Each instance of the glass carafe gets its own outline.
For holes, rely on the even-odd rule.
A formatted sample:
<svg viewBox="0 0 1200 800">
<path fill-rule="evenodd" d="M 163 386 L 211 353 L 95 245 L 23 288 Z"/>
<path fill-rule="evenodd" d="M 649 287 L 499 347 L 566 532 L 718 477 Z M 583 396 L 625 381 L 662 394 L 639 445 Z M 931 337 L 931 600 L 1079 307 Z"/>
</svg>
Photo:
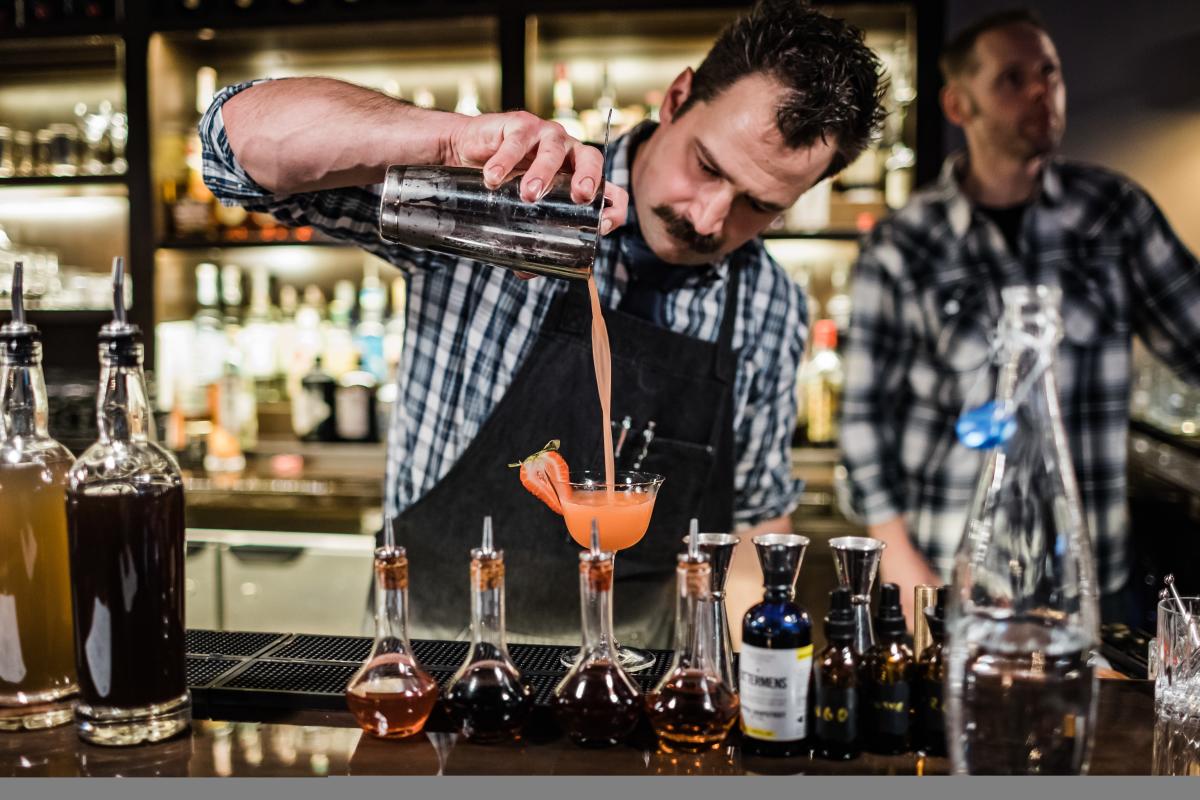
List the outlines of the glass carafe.
<svg viewBox="0 0 1200 800">
<path fill-rule="evenodd" d="M 76 725 L 81 738 L 97 744 L 124 745 L 161 740 L 185 730 L 190 722 L 190 702 L 185 673 L 184 569 L 185 540 L 183 480 L 173 456 L 154 441 L 154 424 L 142 369 L 143 349 L 138 327 L 126 323 L 123 304 L 123 265 L 118 257 L 114 269 L 115 320 L 100 331 L 101 379 L 97 404 L 99 440 L 83 453 L 70 472 L 67 500 L 68 534 L 72 581 L 76 663 L 81 697 L 76 710 Z"/>
<path fill-rule="evenodd" d="M 1058 290 L 1040 286 L 1006 288 L 997 346 L 1001 365 L 995 403 L 964 415 L 958 430 L 967 444 L 989 446 L 955 564 L 952 594 L 947 623 L 947 740 L 955 773 L 1070 774 L 1086 772 L 1094 732 L 1097 688 L 1089 657 L 1098 640 L 1098 612 L 1092 555 L 1060 410 L 1055 377 L 1055 353 L 1061 334 Z M 964 436 L 964 422 L 986 418 L 992 423 L 977 438 Z"/>
<path fill-rule="evenodd" d="M 641 692 L 621 666 L 614 641 L 612 622 L 613 553 L 600 551 L 596 549 L 581 552 L 579 566 L 583 641 L 580 658 L 555 688 L 553 701 L 555 714 L 561 727 L 577 744 L 593 746 L 616 744 L 631 733 L 641 713 Z"/>
<path fill-rule="evenodd" d="M 383 738 L 402 738 L 420 732 L 434 708 L 438 694 L 437 683 L 417 663 L 408 638 L 408 565 L 405 548 L 394 545 L 377 548 L 374 559 L 375 585 L 375 636 L 372 649 L 366 661 L 349 683 L 346 690 L 347 704 L 362 728 L 372 735 Z"/>
<path fill-rule="evenodd" d="M 46 388 L 41 366 L 42 347 L 37 329 L 25 322 L 23 307 L 23 263 L 18 261 L 13 272 L 12 321 L 0 328 L 0 470 L 0 596 L 0 730 L 40 729 L 62 724 L 71 720 L 73 701 L 77 690 L 73 648 L 65 506 L 66 477 L 74 459 L 68 450 L 49 436 Z"/>
<path fill-rule="evenodd" d="M 504 551 L 491 548 L 488 524 L 484 547 L 472 549 L 470 570 L 472 595 L 471 646 L 466 658 L 455 674 L 445 694 L 446 705 L 459 732 L 469 740 L 477 742 L 496 742 L 519 737 L 521 729 L 532 707 L 532 692 L 524 682 L 507 649 L 504 610 Z"/>
</svg>

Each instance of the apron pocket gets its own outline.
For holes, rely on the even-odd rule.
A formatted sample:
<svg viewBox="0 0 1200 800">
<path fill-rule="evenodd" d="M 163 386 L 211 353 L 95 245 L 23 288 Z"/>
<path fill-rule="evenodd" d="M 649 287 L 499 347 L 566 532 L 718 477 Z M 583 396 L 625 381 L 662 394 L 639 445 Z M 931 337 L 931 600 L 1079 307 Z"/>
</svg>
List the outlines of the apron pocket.
<svg viewBox="0 0 1200 800">
<path fill-rule="evenodd" d="M 673 572 L 675 565 L 675 556 L 685 548 L 682 539 L 687 533 L 686 527 L 674 530 L 656 524 L 656 520 L 686 520 L 695 515 L 700 507 L 715 464 L 715 449 L 711 446 L 656 436 L 652 441 L 639 471 L 661 474 L 665 479 L 658 495 L 650 526 L 643 540 L 621 554 L 617 572 L 642 572 L 646 571 Z"/>
</svg>

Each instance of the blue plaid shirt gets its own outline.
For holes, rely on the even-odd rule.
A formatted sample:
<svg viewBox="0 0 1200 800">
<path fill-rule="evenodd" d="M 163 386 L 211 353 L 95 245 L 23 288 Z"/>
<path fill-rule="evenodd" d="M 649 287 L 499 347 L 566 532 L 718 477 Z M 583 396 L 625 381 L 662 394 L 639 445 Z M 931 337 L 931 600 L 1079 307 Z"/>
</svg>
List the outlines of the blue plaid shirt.
<svg viewBox="0 0 1200 800">
<path fill-rule="evenodd" d="M 227 100 L 254 82 L 227 87 L 218 94 L 200 123 L 205 183 L 223 203 L 268 212 L 287 225 L 309 225 L 332 236 L 353 243 L 402 269 L 408 278 L 407 336 L 399 372 L 399 394 L 389 433 L 386 491 L 388 512 L 395 515 L 417 501 L 446 474 L 502 398 L 535 339 L 552 300 L 567 287 L 564 281 L 541 279 L 522 281 L 509 270 L 384 242 L 377 233 L 381 185 L 278 196 L 257 185 L 237 161 L 227 141 L 220 109 Z M 795 384 L 807 331 L 807 311 L 802 291 L 769 256 L 757 238 L 670 291 L 663 305 L 665 326 L 672 331 L 711 342 L 717 339 L 730 267 L 740 268 L 740 294 L 733 340 L 738 360 L 735 382 L 735 518 L 740 523 L 752 524 L 789 514 L 797 505 L 801 484 L 791 474 L 790 443 L 796 417 Z M 594 271 L 602 304 L 615 309 L 630 278 L 613 235 L 602 239 Z M 606 165 L 607 180 L 626 188 L 630 183 L 629 135 L 611 144 Z"/>
<path fill-rule="evenodd" d="M 1044 168 L 1040 192 L 1025 213 L 1016 252 L 1011 251 L 998 227 L 976 209 L 958 186 L 960 155 L 948 158 L 939 180 L 871 232 L 854 271 L 852 319 L 847 343 L 841 444 L 849 478 L 851 506 L 870 525 L 902 515 L 913 541 L 948 580 L 982 462 L 982 454 L 958 444 L 953 424 L 965 405 L 983 402 L 994 385 L 978 378 L 999 317 L 1001 286 L 1035 282 L 1062 288 L 1063 337 L 1055 366 L 1062 413 L 1104 593 L 1121 589 L 1129 575 L 1125 479 L 1132 334 L 1136 334 L 1185 379 L 1200 383 L 1200 265 L 1181 243 L 1147 193 L 1127 179 L 1100 168 L 1056 160 Z"/>
</svg>

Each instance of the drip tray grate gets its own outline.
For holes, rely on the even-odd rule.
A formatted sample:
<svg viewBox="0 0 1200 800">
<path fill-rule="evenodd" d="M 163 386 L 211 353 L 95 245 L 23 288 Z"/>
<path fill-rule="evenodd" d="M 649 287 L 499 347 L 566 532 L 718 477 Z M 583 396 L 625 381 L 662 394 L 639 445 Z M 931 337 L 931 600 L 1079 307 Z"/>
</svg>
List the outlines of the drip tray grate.
<svg viewBox="0 0 1200 800">
<path fill-rule="evenodd" d="M 241 659 L 232 659 L 216 657 L 187 656 L 186 661 L 186 674 L 188 686 L 194 689 L 208 686 L 227 673 L 246 662 Z"/>
<path fill-rule="evenodd" d="M 250 657 L 260 654 L 268 648 L 287 638 L 284 634 L 274 633 L 218 631 L 195 629 L 186 630 L 186 652 L 190 655 L 204 656 L 211 655 L 233 657 Z"/>
</svg>

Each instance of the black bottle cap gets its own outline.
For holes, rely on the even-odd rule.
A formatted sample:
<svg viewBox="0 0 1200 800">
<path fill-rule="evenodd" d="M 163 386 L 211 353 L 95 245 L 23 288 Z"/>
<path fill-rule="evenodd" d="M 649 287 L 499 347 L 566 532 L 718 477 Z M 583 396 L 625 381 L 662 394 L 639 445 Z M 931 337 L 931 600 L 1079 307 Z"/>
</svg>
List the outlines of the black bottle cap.
<svg viewBox="0 0 1200 800">
<path fill-rule="evenodd" d="M 891 583 L 884 583 L 881 587 L 880 594 L 879 609 L 874 622 L 876 634 L 881 638 L 891 641 L 902 639 L 907 630 L 900 597 L 900 590 L 897 584 Z"/>
<path fill-rule="evenodd" d="M 923 610 L 928 624 L 931 636 L 939 642 L 943 640 L 945 629 L 945 609 L 947 590 L 945 586 L 939 586 L 936 591 L 936 606 L 928 607 Z"/>
<path fill-rule="evenodd" d="M 853 642 L 855 630 L 854 617 L 849 589 L 842 587 L 830 592 L 830 610 L 825 619 L 825 628 L 826 638 L 830 643 L 841 644 L 847 644 Z"/>
</svg>

